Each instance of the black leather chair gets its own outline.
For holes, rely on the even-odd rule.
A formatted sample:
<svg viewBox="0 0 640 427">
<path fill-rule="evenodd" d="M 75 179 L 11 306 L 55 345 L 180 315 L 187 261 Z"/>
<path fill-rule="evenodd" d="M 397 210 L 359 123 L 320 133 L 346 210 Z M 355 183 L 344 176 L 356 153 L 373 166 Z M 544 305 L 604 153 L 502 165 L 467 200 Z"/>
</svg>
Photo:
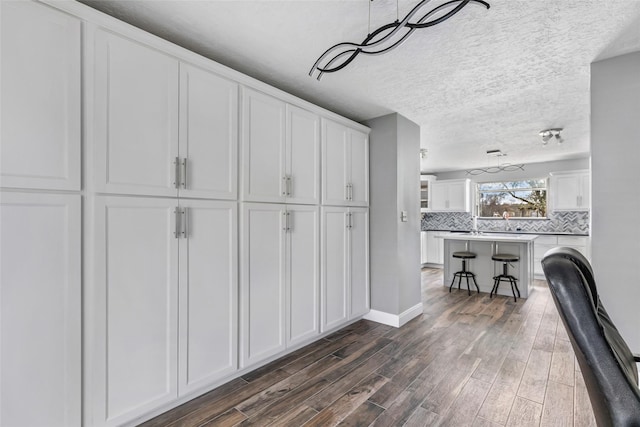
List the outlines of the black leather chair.
<svg viewBox="0 0 640 427">
<path fill-rule="evenodd" d="M 638 370 L 635 362 L 640 362 L 640 357 L 633 355 L 609 317 L 599 298 L 592 269 L 585 257 L 577 251 L 571 248 L 559 247 L 547 252 L 541 262 L 554 301 L 569 336 L 583 376 L 598 426 L 640 426 L 640 390 L 638 386 Z"/>
</svg>

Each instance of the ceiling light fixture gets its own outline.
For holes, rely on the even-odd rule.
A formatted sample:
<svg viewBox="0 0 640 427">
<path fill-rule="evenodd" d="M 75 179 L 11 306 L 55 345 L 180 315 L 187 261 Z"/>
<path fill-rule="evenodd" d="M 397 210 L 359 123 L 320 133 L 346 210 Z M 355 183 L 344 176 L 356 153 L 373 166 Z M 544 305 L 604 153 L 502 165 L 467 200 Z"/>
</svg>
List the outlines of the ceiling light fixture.
<svg viewBox="0 0 640 427">
<path fill-rule="evenodd" d="M 519 170 L 524 170 L 524 164 L 514 164 L 504 163 L 495 166 L 491 166 L 486 168 L 480 168 L 468 170 L 466 171 L 467 175 L 478 175 L 484 173 L 488 173 L 509 172 Z M 495 149 L 486 151 L 487 157 L 497 157 L 495 158 L 505 157 L 507 154 L 498 149 Z"/>
<path fill-rule="evenodd" d="M 550 128 L 552 129 L 548 129 L 540 131 L 539 134 L 542 139 L 543 146 L 544 145 L 546 145 L 553 137 L 558 143 L 562 143 L 564 141 L 562 137 L 561 138 L 561 133 L 563 130 L 563 128 Z"/>
<path fill-rule="evenodd" d="M 353 61 L 358 54 L 377 55 L 386 53 L 400 45 L 416 30 L 433 26 L 445 21 L 454 15 L 470 2 L 482 5 L 489 9 L 490 5 L 482 0 L 450 0 L 430 10 L 413 24 L 410 20 L 431 0 L 423 0 L 417 5 L 400 21 L 397 2 L 397 17 L 396 21 L 382 26 L 371 32 L 369 27 L 369 34 L 361 44 L 349 42 L 339 43 L 326 50 L 318 59 L 310 70 L 309 75 L 313 76 L 314 72 L 318 71 L 317 79 L 320 80 L 323 74 L 339 71 Z M 452 7 L 452 9 L 438 17 L 428 20 L 432 15 Z M 371 4 L 373 0 L 369 1 L 369 26 L 370 24 Z M 330 59 L 326 58 L 335 53 Z"/>
</svg>

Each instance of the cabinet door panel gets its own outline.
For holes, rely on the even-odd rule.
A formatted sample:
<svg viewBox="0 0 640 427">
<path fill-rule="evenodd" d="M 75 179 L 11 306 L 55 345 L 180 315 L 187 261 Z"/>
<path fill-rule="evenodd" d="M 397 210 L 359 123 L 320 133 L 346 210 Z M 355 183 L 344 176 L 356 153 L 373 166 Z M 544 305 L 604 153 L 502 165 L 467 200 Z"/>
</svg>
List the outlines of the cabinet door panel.
<svg viewBox="0 0 640 427">
<path fill-rule="evenodd" d="M 1 5 L 1 50 L 2 54 L 1 85 L 1 143 L 0 176 L 2 187 L 36 188 L 68 190 L 80 190 L 81 89 L 80 69 L 81 65 L 80 24 L 79 20 L 47 6 L 33 2 L 16 2 L 2 1 Z"/>
<path fill-rule="evenodd" d="M 178 61 L 150 48 L 99 29 L 95 37 L 95 143 L 95 168 L 96 190 L 100 192 L 175 196 L 175 167 L 173 163 L 178 154 Z"/>
<path fill-rule="evenodd" d="M 285 346 L 285 251 L 284 210 L 282 205 L 260 204 L 245 204 L 242 209 L 242 235 L 241 316 L 241 343 L 242 367 L 256 363 L 283 350 Z"/>
<path fill-rule="evenodd" d="M 366 314 L 369 310 L 369 253 L 368 230 L 368 211 L 365 209 L 351 208 L 350 251 L 350 319 Z"/>
<path fill-rule="evenodd" d="M 187 158 L 186 189 L 182 185 L 179 191 L 180 196 L 206 198 L 235 199 L 237 194 L 237 149 L 238 85 L 201 69 L 182 63 L 180 69 L 180 158 Z"/>
<path fill-rule="evenodd" d="M 349 155 L 351 168 L 350 179 L 352 196 L 351 205 L 364 206 L 368 206 L 369 195 L 368 180 L 369 176 L 368 163 L 368 136 L 364 133 L 353 130 L 349 130 L 350 146 L 350 151 Z"/>
<path fill-rule="evenodd" d="M 0 209 L 1 222 L 0 279 L 0 426 L 81 426 L 81 359 L 80 212 L 80 195 L 2 193 Z"/>
<path fill-rule="evenodd" d="M 243 89 L 243 133 L 242 138 L 243 160 L 242 165 L 243 173 L 243 200 L 251 201 L 284 202 L 285 198 L 285 186 L 284 182 L 285 172 L 285 104 L 276 99 L 248 89 Z"/>
<path fill-rule="evenodd" d="M 317 207 L 288 206 L 290 229 L 288 235 L 288 292 L 289 313 L 287 326 L 288 330 L 288 345 L 294 345 L 298 342 L 310 338 L 319 333 L 319 213 Z"/>
<path fill-rule="evenodd" d="M 449 183 L 449 204 L 448 209 L 452 211 L 468 211 L 468 191 L 467 193 L 468 184 L 466 181 Z"/>
<path fill-rule="evenodd" d="M 347 129 L 343 126 L 324 119 L 322 121 L 322 203 L 326 205 L 343 205 L 347 204 L 346 195 L 346 187 L 348 180 L 347 147 Z"/>
<path fill-rule="evenodd" d="M 178 241 L 173 234 L 175 202 L 170 200 L 134 198 L 100 197 L 96 202 L 95 288 L 92 292 L 96 302 L 90 309 L 95 323 L 93 357 L 91 364 L 95 369 L 92 381 L 94 385 L 95 411 L 94 418 L 97 424 L 119 425 L 177 398 L 177 321 Z"/>
<path fill-rule="evenodd" d="M 449 191 L 448 184 L 444 183 L 433 182 L 431 192 L 431 203 L 430 201 L 432 211 L 444 211 L 448 209 L 448 205 Z"/>
<path fill-rule="evenodd" d="M 319 202 L 320 152 L 319 131 L 319 119 L 317 115 L 287 104 L 287 175 L 291 176 L 290 193 L 287 198 L 287 202 L 298 203 L 315 204 Z"/>
<path fill-rule="evenodd" d="M 181 208 L 185 209 L 187 236 L 180 240 L 180 340 L 180 378 L 179 382 L 180 394 L 183 395 L 212 383 L 237 369 L 237 249 L 237 204 L 232 202 L 196 201 L 181 201 Z"/>
<path fill-rule="evenodd" d="M 348 320 L 347 303 L 348 275 L 347 216 L 347 208 L 338 208 L 322 207 L 322 240 L 321 244 L 322 268 L 321 274 L 322 296 L 322 305 L 321 320 L 323 332 L 339 326 Z"/>
</svg>

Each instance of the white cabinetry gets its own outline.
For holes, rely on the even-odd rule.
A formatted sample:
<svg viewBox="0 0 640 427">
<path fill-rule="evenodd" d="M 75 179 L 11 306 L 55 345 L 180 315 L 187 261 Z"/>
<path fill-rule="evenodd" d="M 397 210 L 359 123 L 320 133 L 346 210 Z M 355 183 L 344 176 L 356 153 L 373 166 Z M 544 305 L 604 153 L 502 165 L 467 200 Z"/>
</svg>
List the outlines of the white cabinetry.
<svg viewBox="0 0 640 427">
<path fill-rule="evenodd" d="M 422 230 L 420 234 L 421 238 L 421 264 L 424 264 L 428 262 L 427 253 L 427 233 L 429 232 L 423 231 Z"/>
<path fill-rule="evenodd" d="M 95 56 L 93 136 L 95 140 L 93 160 L 95 167 L 95 190 L 99 192 L 163 196 L 178 196 L 236 199 L 237 115 L 237 85 L 204 70 L 182 63 L 172 57 L 138 43 L 100 29 L 94 32 Z"/>
<path fill-rule="evenodd" d="M 318 321 L 318 276 L 319 223 L 317 207 L 270 204 L 246 203 L 242 208 L 241 332 L 241 363 L 243 367 L 255 364 L 297 343 L 311 338 L 319 333 Z"/>
<path fill-rule="evenodd" d="M 574 172 L 552 173 L 550 180 L 550 190 L 552 194 L 552 207 L 553 211 L 562 210 L 578 211 L 590 209 L 590 173 L 587 171 L 576 171 Z"/>
<path fill-rule="evenodd" d="M 327 205 L 352 206 L 368 206 L 369 195 L 368 182 L 368 135 L 329 120 L 322 119 L 322 204 Z"/>
<path fill-rule="evenodd" d="M 319 202 L 319 119 L 317 115 L 274 98 L 252 90 L 243 89 L 243 163 L 243 200 L 250 201 L 314 204 Z"/>
<path fill-rule="evenodd" d="M 470 179 L 459 179 L 457 180 L 432 181 L 431 186 L 431 194 L 430 211 L 466 212 L 470 212 Z"/>
<path fill-rule="evenodd" d="M 441 236 L 443 232 L 433 231 L 428 231 L 426 237 L 426 250 L 427 248 L 426 260 L 425 262 L 432 264 L 444 264 L 444 240 Z"/>
<path fill-rule="evenodd" d="M 236 290 L 236 203 L 193 201 L 178 206 L 178 200 L 97 196 L 94 203 L 95 219 L 92 286 L 88 291 L 90 301 L 88 309 L 93 319 L 90 346 L 92 396 L 91 425 L 120 425 L 174 400 L 180 395 L 235 370 Z"/>
<path fill-rule="evenodd" d="M 362 208 L 322 207 L 322 239 L 321 268 L 322 304 L 321 316 L 322 330 L 327 331 L 343 324 L 352 319 L 365 314 L 369 311 L 369 267 L 368 228 L 368 209 Z"/>
<path fill-rule="evenodd" d="M 80 190 L 81 92 L 81 20 L 36 2 L 2 1 L 0 6 L 2 51 L 1 70 L 1 127 L 0 186 L 7 187 L 64 190 Z"/>
<path fill-rule="evenodd" d="M 590 241 L 588 236 L 556 235 L 540 235 L 534 242 L 534 272 L 537 278 L 544 278 L 544 273 L 541 265 L 541 261 L 547 251 L 558 246 L 564 246 L 571 247 L 577 250 L 590 260 Z"/>
<path fill-rule="evenodd" d="M 0 426 L 81 426 L 81 288 L 80 195 L 70 195 L 2 192 L 0 208 L 1 225 L 0 274 L 0 389 Z"/>
</svg>

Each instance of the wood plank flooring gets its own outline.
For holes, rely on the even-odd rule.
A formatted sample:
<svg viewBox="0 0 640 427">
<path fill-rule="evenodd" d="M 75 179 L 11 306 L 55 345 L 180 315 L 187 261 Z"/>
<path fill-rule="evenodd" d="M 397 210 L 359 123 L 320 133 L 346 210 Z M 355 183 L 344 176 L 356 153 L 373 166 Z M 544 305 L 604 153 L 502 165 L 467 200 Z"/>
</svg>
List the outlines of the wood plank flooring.
<svg viewBox="0 0 640 427">
<path fill-rule="evenodd" d="M 589 399 L 569 341 L 544 281 L 536 281 L 535 290 L 527 300 L 498 296 L 492 299 L 486 294 L 467 296 L 466 290 L 449 292 L 442 284 L 442 269 L 422 269 L 424 313 L 399 329 L 363 320 L 235 380 L 143 424 L 144 427 L 255 426 L 512 426 L 595 426 Z"/>
</svg>

